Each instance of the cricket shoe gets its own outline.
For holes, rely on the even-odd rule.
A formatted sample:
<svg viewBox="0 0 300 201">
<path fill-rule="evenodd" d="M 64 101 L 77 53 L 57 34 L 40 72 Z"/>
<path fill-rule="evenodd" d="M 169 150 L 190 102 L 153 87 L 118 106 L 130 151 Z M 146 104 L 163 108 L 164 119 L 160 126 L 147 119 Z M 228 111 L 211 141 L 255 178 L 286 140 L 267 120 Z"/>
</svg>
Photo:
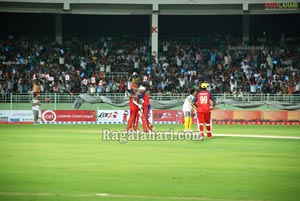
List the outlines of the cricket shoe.
<svg viewBox="0 0 300 201">
<path fill-rule="evenodd" d="M 156 128 L 153 126 L 148 126 L 149 130 L 152 131 Z"/>
<path fill-rule="evenodd" d="M 202 133 L 200 133 L 200 138 L 199 139 L 200 141 L 204 140 L 204 134 Z"/>
</svg>

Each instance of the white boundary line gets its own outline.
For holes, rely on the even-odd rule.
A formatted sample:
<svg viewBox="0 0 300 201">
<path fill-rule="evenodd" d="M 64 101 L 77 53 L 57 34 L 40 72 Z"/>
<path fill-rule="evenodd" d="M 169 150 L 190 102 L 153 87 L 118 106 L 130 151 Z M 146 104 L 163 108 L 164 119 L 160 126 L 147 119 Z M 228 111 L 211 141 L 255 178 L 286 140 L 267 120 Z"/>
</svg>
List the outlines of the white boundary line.
<svg viewBox="0 0 300 201">
<path fill-rule="evenodd" d="M 275 139 L 293 139 L 300 140 L 300 136 L 282 136 L 266 135 L 261 135 L 245 134 L 214 134 L 213 132 L 212 137 L 213 138 L 214 136 L 219 137 L 233 137 L 250 138 L 258 138 Z M 198 132 L 193 132 L 193 135 L 198 135 Z M 179 132 L 174 132 L 174 134 L 179 134 Z M 166 131 L 165 134 L 168 134 Z"/>
<path fill-rule="evenodd" d="M 250 134 L 216 134 L 212 133 L 212 139 L 214 136 L 219 137 L 232 137 L 251 138 L 258 138 L 275 139 L 291 139 L 300 140 L 300 136 L 282 136 L 268 135 Z M 153 133 L 151 134 L 159 133 L 167 135 L 171 134 L 171 132 L 167 131 L 153 131 Z M 99 130 L 91 131 L 86 131 L 82 130 L 84 131 L 77 131 L 75 132 L 84 133 L 99 133 Z M 194 131 L 190 133 L 186 132 L 187 135 L 193 133 L 193 135 L 198 135 L 199 131 Z M 179 132 L 173 132 L 173 134 L 177 134 L 176 135 L 184 133 L 183 131 Z M 121 133 L 126 131 L 117 131 L 111 130 L 111 132 L 117 132 Z M 54 131 L 57 133 L 64 133 L 67 131 Z M 73 132 L 73 130 L 70 130 L 66 132 Z M 100 132 L 101 134 L 101 129 Z"/>
<path fill-rule="evenodd" d="M 213 132 L 212 137 L 213 138 L 214 136 L 221 137 L 233 137 L 250 138 L 260 138 L 277 139 L 295 139 L 300 140 L 300 136 L 280 136 L 268 135 L 264 135 L 246 134 L 214 134 Z M 167 131 L 157 131 L 158 132 L 166 134 L 172 134 Z M 198 132 L 190 132 L 194 135 L 198 135 L 200 133 Z M 174 134 L 184 133 L 183 131 L 181 132 L 174 132 Z M 154 134 L 155 132 L 155 131 L 153 132 Z M 188 134 L 187 132 L 186 134 Z"/>
<path fill-rule="evenodd" d="M 212 133 L 212 139 L 214 136 L 219 137 L 233 137 L 250 138 L 259 138 L 276 139 L 293 139 L 300 140 L 300 136 L 281 136 L 267 135 L 263 135 L 245 134 L 216 134 Z M 158 132 L 166 134 L 171 134 L 170 132 L 166 131 L 156 131 Z M 198 135 L 200 133 L 198 132 L 190 132 L 194 135 Z M 184 133 L 183 131 L 181 132 L 174 132 L 174 134 L 178 135 L 180 133 Z M 155 130 L 153 133 L 155 134 Z M 187 133 L 186 133 L 187 135 L 189 134 Z"/>
<path fill-rule="evenodd" d="M 300 140 L 300 136 L 282 136 L 266 135 L 260 135 L 244 134 L 213 134 L 213 136 L 230 137 L 236 137 L 253 138 L 260 138 L 277 139 L 295 139 Z"/>
</svg>

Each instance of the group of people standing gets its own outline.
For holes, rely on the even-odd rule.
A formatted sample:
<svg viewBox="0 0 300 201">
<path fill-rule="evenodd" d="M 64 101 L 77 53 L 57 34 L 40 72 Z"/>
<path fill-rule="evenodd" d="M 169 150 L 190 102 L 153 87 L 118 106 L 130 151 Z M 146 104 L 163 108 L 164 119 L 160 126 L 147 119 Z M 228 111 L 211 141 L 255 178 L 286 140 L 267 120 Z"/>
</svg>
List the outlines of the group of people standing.
<svg viewBox="0 0 300 201">
<path fill-rule="evenodd" d="M 206 133 L 208 138 L 212 138 L 211 123 L 211 110 L 215 108 L 216 104 L 215 98 L 207 89 L 207 83 L 201 83 L 201 89 L 197 94 L 197 91 L 193 89 L 190 91 L 190 95 L 185 99 L 182 109 L 184 114 L 184 132 L 192 132 L 191 125 L 192 127 L 192 110 L 194 110 L 197 116 L 197 123 L 198 129 L 200 136 L 200 140 L 204 139 L 204 125 L 206 128 Z M 146 89 L 143 85 L 138 88 L 135 83 L 131 83 L 131 88 L 127 91 L 130 102 L 129 105 L 130 111 L 130 115 L 126 129 L 126 132 L 132 131 L 133 132 L 138 132 L 138 125 L 140 116 L 142 121 L 143 132 L 151 132 L 154 127 L 149 120 L 150 112 L 151 108 L 149 96 L 146 91 Z"/>
<path fill-rule="evenodd" d="M 130 115 L 129 120 L 126 129 L 127 132 L 131 131 L 136 132 L 138 132 L 138 125 L 139 119 L 141 116 L 143 131 L 146 132 L 151 132 L 154 128 L 154 127 L 149 120 L 151 108 L 149 96 L 146 91 L 146 87 L 143 86 L 137 87 L 136 83 L 132 83 L 130 88 L 132 89 L 128 90 L 128 95 L 130 102 L 129 101 Z"/>
<path fill-rule="evenodd" d="M 207 83 L 201 83 L 201 90 L 197 93 L 196 89 L 192 89 L 189 96 L 185 100 L 182 108 L 184 115 L 184 132 L 192 132 L 192 110 L 194 110 L 197 116 L 197 125 L 201 140 L 204 139 L 204 125 L 206 128 L 207 137 L 210 138 L 212 137 L 211 124 L 211 110 L 215 108 L 216 102 L 214 97 L 207 89 Z M 149 119 L 150 115 L 151 108 L 149 96 L 144 86 L 137 87 L 136 83 L 133 82 L 130 88 L 127 92 L 129 99 L 130 116 L 128 122 L 126 129 L 126 132 L 132 131 L 134 132 L 138 132 L 138 126 L 139 120 L 141 117 L 143 132 L 152 132 L 154 128 Z M 34 93 L 34 97 L 32 101 L 32 107 L 35 126 L 38 122 L 41 103 L 38 98 L 40 93 Z"/>
<path fill-rule="evenodd" d="M 207 137 L 210 138 L 212 137 L 211 124 L 211 110 L 215 108 L 216 102 L 215 98 L 214 97 L 207 89 L 207 83 L 202 83 L 201 86 L 201 90 L 197 93 L 193 88 L 190 92 L 190 95 L 185 99 L 182 110 L 183 110 L 184 116 L 184 131 L 187 132 L 192 132 L 191 126 L 192 124 L 192 110 L 194 110 L 197 115 L 197 122 L 198 130 L 200 134 L 200 140 L 204 139 L 204 125 L 206 128 Z M 211 102 L 212 100 L 212 104 L 211 106 Z"/>
</svg>

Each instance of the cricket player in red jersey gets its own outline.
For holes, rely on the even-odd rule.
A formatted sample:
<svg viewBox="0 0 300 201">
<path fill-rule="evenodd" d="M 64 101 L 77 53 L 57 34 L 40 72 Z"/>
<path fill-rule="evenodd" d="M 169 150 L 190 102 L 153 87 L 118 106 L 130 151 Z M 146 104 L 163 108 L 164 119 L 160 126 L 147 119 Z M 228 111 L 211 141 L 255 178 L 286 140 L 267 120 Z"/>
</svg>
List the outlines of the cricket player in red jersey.
<svg viewBox="0 0 300 201">
<path fill-rule="evenodd" d="M 132 85 L 131 88 L 131 89 L 133 89 L 128 91 L 128 95 L 130 100 L 129 101 L 130 115 L 126 130 L 127 132 L 133 128 L 134 131 L 137 132 L 137 124 L 135 124 L 136 119 L 137 119 L 139 108 L 137 104 L 134 102 L 136 102 L 138 98 L 137 97 L 137 89 L 136 85 Z"/>
<path fill-rule="evenodd" d="M 206 83 L 202 83 L 201 85 L 201 89 L 200 91 L 193 100 L 193 102 L 196 106 L 197 108 L 198 128 L 198 129 L 200 133 L 200 140 L 204 139 L 204 125 L 205 123 L 207 133 L 207 137 L 210 138 L 212 137 L 210 120 L 211 116 L 211 108 L 210 101 L 214 102 L 212 108 L 215 108 L 216 102 L 214 97 L 210 92 L 205 89 L 207 89 L 207 85 Z"/>
<path fill-rule="evenodd" d="M 150 112 L 151 108 L 150 101 L 148 94 L 146 92 L 146 88 L 144 86 L 140 86 L 139 89 L 139 93 L 138 97 L 139 99 L 142 103 L 142 117 L 141 115 L 143 131 L 145 132 L 152 131 L 154 127 L 153 126 L 150 122 L 149 120 Z"/>
</svg>

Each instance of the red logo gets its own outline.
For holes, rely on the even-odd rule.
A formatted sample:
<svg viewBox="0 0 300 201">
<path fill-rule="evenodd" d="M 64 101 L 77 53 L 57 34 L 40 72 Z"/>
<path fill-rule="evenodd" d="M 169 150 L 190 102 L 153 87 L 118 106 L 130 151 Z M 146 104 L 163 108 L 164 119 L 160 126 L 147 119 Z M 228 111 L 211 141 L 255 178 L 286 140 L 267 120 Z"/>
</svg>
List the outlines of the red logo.
<svg viewBox="0 0 300 201">
<path fill-rule="evenodd" d="M 158 27 L 157 26 L 153 26 L 152 29 L 152 33 L 158 33 Z"/>
<path fill-rule="evenodd" d="M 55 112 L 51 110 L 46 110 L 48 111 L 44 111 L 42 115 L 42 118 L 44 122 L 54 122 L 56 119 L 56 114 Z"/>
<path fill-rule="evenodd" d="M 155 113 L 154 116 L 156 118 L 166 119 L 167 118 L 172 118 L 172 114 L 168 112 L 164 112 L 166 113 Z"/>
</svg>

